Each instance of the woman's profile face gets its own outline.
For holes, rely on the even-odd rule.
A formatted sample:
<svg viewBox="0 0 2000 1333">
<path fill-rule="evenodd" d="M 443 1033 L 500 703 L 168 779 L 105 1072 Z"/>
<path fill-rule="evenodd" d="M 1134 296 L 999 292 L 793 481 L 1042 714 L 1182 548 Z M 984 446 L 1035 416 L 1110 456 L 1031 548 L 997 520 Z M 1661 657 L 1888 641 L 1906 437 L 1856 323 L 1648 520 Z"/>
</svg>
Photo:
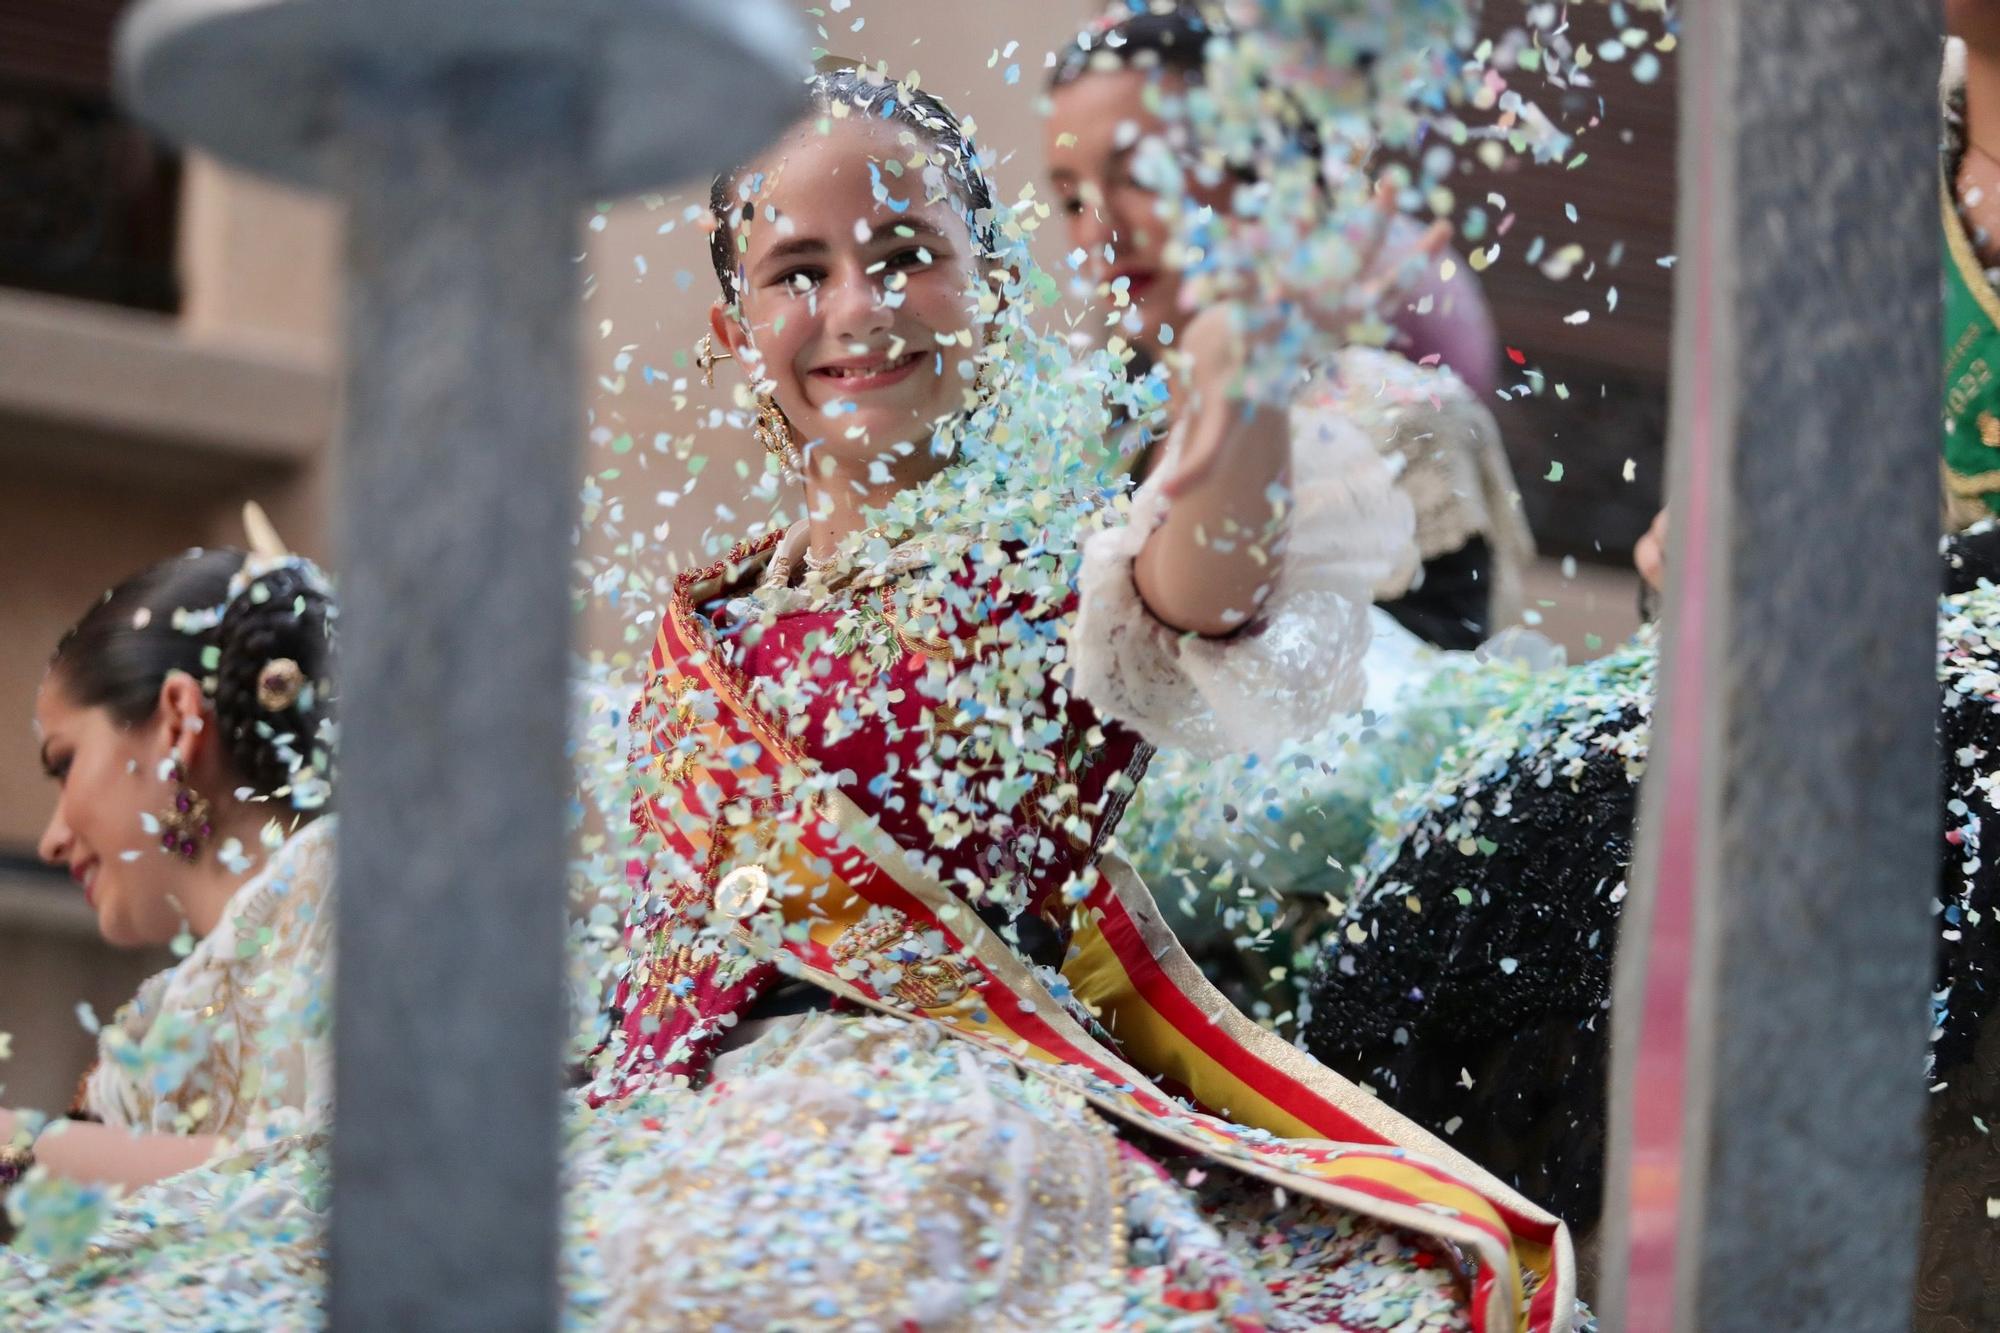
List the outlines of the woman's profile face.
<svg viewBox="0 0 2000 1333">
<path fill-rule="evenodd" d="M 122 727 L 104 707 L 75 704 L 58 675 L 50 674 L 41 685 L 34 708 L 44 768 L 57 786 L 56 804 L 38 845 L 43 860 L 66 869 L 97 915 L 101 936 L 115 946 L 133 948 L 166 945 L 182 928 L 183 916 L 173 898 L 180 863 L 162 849 L 158 835 L 145 832 L 145 821 L 171 810 L 177 788 L 160 774 L 161 765 L 170 758 L 170 728 L 162 721 Z"/>
<path fill-rule="evenodd" d="M 766 379 L 805 451 L 809 469 L 822 450 L 851 463 L 908 455 L 899 444 L 925 451 L 937 422 L 964 409 L 981 334 L 974 324 L 976 258 L 961 203 L 916 159 L 931 149 L 894 121 L 855 113 L 821 132 L 809 121 L 745 172 L 755 216 L 732 227 L 738 260 L 738 320 L 719 312 L 717 324 L 753 379 Z"/>
<path fill-rule="evenodd" d="M 1084 252 L 1083 272 L 1100 287 L 1099 301 L 1109 311 L 1117 299 L 1105 289 L 1123 278 L 1132 313 L 1118 328 L 1157 360 L 1162 350 L 1160 326 L 1180 323 L 1181 271 L 1167 256 L 1176 221 L 1162 214 L 1162 198 L 1133 177 L 1133 160 L 1144 142 L 1165 137 L 1171 126 L 1146 105 L 1148 82 L 1158 81 L 1162 94 L 1178 95 L 1185 85 L 1180 75 L 1133 68 L 1088 72 L 1053 91 L 1044 139 L 1051 184 L 1066 226 L 1069 245 Z M 1190 180 L 1187 196 L 1193 204 L 1226 208 L 1230 189 L 1226 182 L 1207 186 Z"/>
</svg>

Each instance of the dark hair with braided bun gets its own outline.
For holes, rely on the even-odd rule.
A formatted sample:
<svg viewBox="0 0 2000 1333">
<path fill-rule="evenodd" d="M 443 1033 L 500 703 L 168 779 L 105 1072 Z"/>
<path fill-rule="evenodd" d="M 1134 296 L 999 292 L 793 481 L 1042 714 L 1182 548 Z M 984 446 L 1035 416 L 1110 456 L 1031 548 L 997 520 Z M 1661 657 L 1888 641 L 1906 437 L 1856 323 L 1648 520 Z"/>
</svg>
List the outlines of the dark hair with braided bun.
<svg viewBox="0 0 2000 1333">
<path fill-rule="evenodd" d="M 1204 71 L 1207 41 L 1230 31 L 1197 6 L 1182 3 L 1162 10 L 1128 2 L 1121 14 L 1117 8 L 1079 32 L 1069 45 L 1059 53 L 1048 83 L 1051 90 L 1063 88 L 1095 69 L 1151 68 L 1175 71 L 1198 83 Z"/>
<path fill-rule="evenodd" d="M 331 735 L 335 701 L 330 676 L 336 610 L 322 583 L 297 563 L 280 564 L 237 587 L 247 557 L 240 549 L 196 549 L 151 565 L 113 588 L 59 640 L 48 668 L 68 698 L 81 707 L 104 707 L 121 725 L 136 726 L 152 716 L 167 675 L 180 670 L 200 682 L 215 707 L 216 726 L 235 784 L 267 798 L 288 791 L 303 764 L 325 780 L 333 774 Z M 266 668 L 287 661 L 297 664 L 301 682 L 286 704 L 267 710 L 260 688 Z M 314 813 L 320 806 L 308 803 L 301 812 Z"/>
<path fill-rule="evenodd" d="M 220 728 L 234 765 L 247 784 L 262 795 L 287 788 L 303 762 L 325 777 L 332 773 L 331 729 L 322 727 L 332 719 L 334 702 L 330 674 L 335 611 L 322 583 L 297 565 L 284 565 L 260 575 L 231 602 L 217 631 L 218 649 L 212 692 Z M 265 671 L 288 661 L 298 669 L 299 687 L 264 699 Z M 290 700 L 277 707 L 266 706 L 288 696 Z"/>
<path fill-rule="evenodd" d="M 959 119 L 941 99 L 926 91 L 880 78 L 864 70 L 848 68 L 817 72 L 805 83 L 812 106 L 823 111 L 838 102 L 875 119 L 890 121 L 910 130 L 948 159 L 941 167 L 964 209 L 975 247 L 984 255 L 993 252 L 992 219 L 994 196 L 975 147 Z M 753 203 L 737 196 L 743 166 L 717 176 L 710 187 L 710 212 L 716 224 L 710 238 L 711 260 L 725 301 L 737 300 L 735 223 L 750 220 Z"/>
<path fill-rule="evenodd" d="M 1058 55 L 1047 86 L 1053 94 L 1093 72 L 1141 69 L 1174 74 L 1193 86 L 1203 83 L 1210 41 L 1234 39 L 1235 32 L 1214 4 L 1182 2 L 1163 6 L 1148 5 L 1141 0 L 1126 0 L 1080 31 Z M 1318 165 L 1323 147 L 1322 135 L 1295 98 L 1281 91 L 1279 129 L 1305 159 Z M 1234 161 L 1229 167 L 1238 180 L 1255 181 L 1254 163 Z M 1362 69 L 1372 66 L 1374 56 L 1363 54 Z M 1323 192 L 1327 185 L 1316 166 L 1315 175 Z"/>
</svg>

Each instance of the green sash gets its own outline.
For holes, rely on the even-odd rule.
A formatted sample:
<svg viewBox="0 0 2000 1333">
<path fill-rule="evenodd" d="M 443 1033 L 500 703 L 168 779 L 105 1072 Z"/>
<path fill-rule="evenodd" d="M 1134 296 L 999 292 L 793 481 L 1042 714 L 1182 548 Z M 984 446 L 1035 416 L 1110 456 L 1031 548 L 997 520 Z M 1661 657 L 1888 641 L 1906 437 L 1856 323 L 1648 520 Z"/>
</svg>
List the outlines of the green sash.
<svg viewBox="0 0 2000 1333">
<path fill-rule="evenodd" d="M 1980 265 L 1956 209 L 1947 183 L 1941 179 L 1941 207 L 1946 249 L 1943 320 L 1944 476 L 1948 525 L 1957 528 L 2000 511 L 2000 373 L 2000 301 Z"/>
</svg>

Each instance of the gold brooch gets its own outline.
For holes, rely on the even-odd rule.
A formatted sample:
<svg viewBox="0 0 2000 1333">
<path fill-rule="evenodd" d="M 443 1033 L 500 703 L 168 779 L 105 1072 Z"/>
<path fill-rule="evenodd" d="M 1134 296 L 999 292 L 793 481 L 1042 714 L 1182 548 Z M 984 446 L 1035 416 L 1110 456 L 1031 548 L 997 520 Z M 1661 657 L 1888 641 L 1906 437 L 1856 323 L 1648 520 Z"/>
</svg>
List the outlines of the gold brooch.
<svg viewBox="0 0 2000 1333">
<path fill-rule="evenodd" d="M 291 707 L 301 693 L 304 683 L 304 673 L 297 662 L 288 658 L 279 658 L 268 661 L 259 673 L 256 694 L 259 707 L 266 712 L 278 712 Z"/>
</svg>

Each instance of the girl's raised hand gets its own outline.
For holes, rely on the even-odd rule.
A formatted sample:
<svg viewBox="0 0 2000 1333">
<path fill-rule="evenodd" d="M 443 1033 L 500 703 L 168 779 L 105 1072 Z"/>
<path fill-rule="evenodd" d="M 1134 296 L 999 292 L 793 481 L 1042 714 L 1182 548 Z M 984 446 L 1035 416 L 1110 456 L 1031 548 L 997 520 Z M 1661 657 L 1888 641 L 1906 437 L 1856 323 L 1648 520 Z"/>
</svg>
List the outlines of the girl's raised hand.
<svg viewBox="0 0 2000 1333">
<path fill-rule="evenodd" d="M 1188 394 L 1187 421 L 1199 421 L 1220 394 L 1238 411 L 1251 411 L 1257 401 L 1275 397 L 1257 386 L 1273 380 L 1288 386 L 1348 343 L 1357 326 L 1386 319 L 1428 262 L 1441 252 L 1452 234 L 1448 224 L 1437 220 L 1413 240 L 1390 243 L 1398 216 L 1394 187 L 1384 181 L 1374 188 L 1357 246 L 1356 279 L 1335 295 L 1280 285 L 1268 295 L 1297 309 L 1317 336 L 1290 352 L 1305 364 L 1274 366 L 1271 358 L 1283 355 L 1293 322 L 1249 305 L 1244 297 L 1215 301 L 1193 317 L 1181 342 L 1183 390 Z M 1161 486 L 1170 499 L 1204 483 L 1224 457 L 1235 434 L 1226 430 L 1182 429 L 1170 446 Z M 1281 237 L 1266 230 L 1254 243 L 1269 246 L 1300 243 L 1302 233 Z M 1237 244 L 1252 243 L 1252 231 L 1247 223 L 1237 234 Z M 1285 403 L 1274 400 L 1266 408 L 1281 409 Z"/>
</svg>

